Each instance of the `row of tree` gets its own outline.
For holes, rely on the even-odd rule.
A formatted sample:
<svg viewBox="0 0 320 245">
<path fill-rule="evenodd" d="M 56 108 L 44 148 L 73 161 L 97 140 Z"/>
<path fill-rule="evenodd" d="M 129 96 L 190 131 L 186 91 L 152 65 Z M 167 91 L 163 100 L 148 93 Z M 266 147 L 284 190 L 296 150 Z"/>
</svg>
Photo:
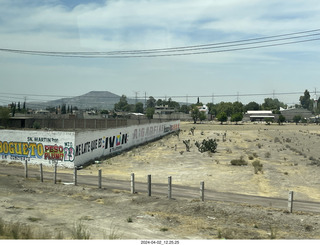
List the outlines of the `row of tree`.
<svg viewBox="0 0 320 245">
<path fill-rule="evenodd" d="M 151 119 L 155 111 L 155 107 L 160 106 L 167 106 L 174 109 L 176 112 L 180 112 L 188 114 L 191 113 L 192 118 L 195 120 L 204 120 L 206 117 L 205 113 L 199 111 L 198 107 L 204 105 L 198 99 L 196 104 L 181 104 L 178 102 L 174 101 L 170 98 L 167 100 L 158 99 L 158 100 L 151 96 L 146 101 L 146 105 L 140 102 L 133 104 L 129 104 L 126 96 L 122 95 L 119 100 L 119 102 L 114 105 L 114 116 L 119 112 L 126 112 L 145 113 Z M 287 105 L 277 99 L 265 98 L 263 103 L 259 104 L 253 101 L 245 105 L 240 102 L 221 102 L 216 104 L 210 103 L 206 104 L 211 115 L 223 121 L 230 117 L 233 122 L 241 121 L 244 113 L 249 110 L 272 110 L 274 114 L 279 114 L 280 107 L 287 108 Z M 315 113 L 320 113 L 320 99 L 317 103 L 319 104 L 316 108 L 308 90 L 305 90 L 304 95 L 300 96 L 300 105 L 295 105 L 296 108 L 301 107 L 309 110 Z M 78 108 L 64 105 L 63 106 L 47 108 L 51 113 L 57 113 L 65 114 L 69 113 Z M 25 113 L 27 109 L 24 101 L 22 108 L 20 102 L 16 103 L 12 103 L 10 111 L 12 116 L 14 116 L 16 112 Z M 102 110 L 101 114 L 109 114 L 109 110 Z"/>
</svg>

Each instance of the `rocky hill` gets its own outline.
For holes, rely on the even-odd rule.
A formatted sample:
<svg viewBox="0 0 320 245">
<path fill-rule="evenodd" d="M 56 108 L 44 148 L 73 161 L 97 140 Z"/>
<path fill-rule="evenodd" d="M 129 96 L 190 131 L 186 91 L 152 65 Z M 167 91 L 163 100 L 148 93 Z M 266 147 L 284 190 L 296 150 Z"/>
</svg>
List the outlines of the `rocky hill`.
<svg viewBox="0 0 320 245">
<path fill-rule="evenodd" d="M 80 109 L 94 108 L 99 109 L 113 109 L 115 103 L 118 103 L 121 96 L 112 93 L 107 91 L 92 91 L 83 95 L 67 98 L 63 98 L 42 103 L 41 107 L 43 108 L 60 106 L 64 104 L 79 108 Z M 135 104 L 135 100 L 133 99 L 127 99 L 129 104 Z"/>
</svg>

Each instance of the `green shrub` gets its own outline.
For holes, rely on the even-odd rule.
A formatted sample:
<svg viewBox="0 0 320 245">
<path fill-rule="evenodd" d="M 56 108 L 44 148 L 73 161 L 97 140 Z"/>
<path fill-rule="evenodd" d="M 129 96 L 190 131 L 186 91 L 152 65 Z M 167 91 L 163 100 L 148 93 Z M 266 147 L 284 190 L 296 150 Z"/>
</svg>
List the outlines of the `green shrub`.
<svg viewBox="0 0 320 245">
<path fill-rule="evenodd" d="M 194 144 L 196 145 L 198 149 L 201 153 L 209 151 L 210 152 L 214 153 L 216 152 L 217 144 L 216 140 L 214 139 L 210 139 L 208 140 L 204 139 L 201 144 L 198 141 Z"/>
<path fill-rule="evenodd" d="M 41 127 L 40 123 L 38 122 L 34 122 L 33 124 L 33 128 L 36 129 L 40 129 Z"/>
<path fill-rule="evenodd" d="M 237 159 L 231 160 L 231 165 L 238 166 L 245 166 L 249 164 L 243 159 L 243 156 L 241 156 L 240 159 Z"/>
<path fill-rule="evenodd" d="M 186 140 L 183 140 L 183 144 L 184 143 L 186 147 L 186 151 L 189 152 L 190 152 L 191 144 L 190 143 L 190 139 Z"/>
<path fill-rule="evenodd" d="M 254 160 L 256 161 L 252 162 L 252 164 L 254 168 L 254 173 L 257 174 L 259 172 L 263 173 L 262 168 L 263 168 L 263 164 L 261 164 L 259 160 Z"/>
<path fill-rule="evenodd" d="M 265 158 L 270 158 L 271 157 L 271 153 L 270 152 L 266 152 L 265 154 Z"/>
</svg>

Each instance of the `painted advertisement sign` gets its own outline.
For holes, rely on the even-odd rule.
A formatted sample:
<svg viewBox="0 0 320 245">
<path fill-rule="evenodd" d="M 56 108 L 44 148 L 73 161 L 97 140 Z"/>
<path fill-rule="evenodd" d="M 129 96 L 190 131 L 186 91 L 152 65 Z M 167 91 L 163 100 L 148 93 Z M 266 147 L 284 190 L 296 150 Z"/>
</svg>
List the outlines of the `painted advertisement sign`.
<svg viewBox="0 0 320 245">
<path fill-rule="evenodd" d="M 73 167 L 75 158 L 74 147 L 74 132 L 41 131 L 40 131 L 2 130 L 0 132 L 0 160 L 13 161 L 19 161 L 23 162 L 27 160 L 28 162 L 37 164 L 41 163 L 45 165 L 49 165 L 53 163 L 53 161 L 58 162 L 59 165 L 63 165 L 67 167 Z"/>
<path fill-rule="evenodd" d="M 170 122 L 158 123 L 112 129 L 75 132 L 56 131 L 0 130 L 0 160 L 11 161 L 18 161 L 22 162 L 27 161 L 31 163 L 38 164 L 51 165 L 55 163 L 59 165 L 71 168 L 75 166 L 80 166 L 90 161 L 100 157 L 119 152 L 134 146 L 147 142 L 165 135 L 179 129 L 180 121 L 174 121 Z"/>
<path fill-rule="evenodd" d="M 96 158 L 116 153 L 137 145 L 147 142 L 165 135 L 174 131 L 178 130 L 180 126 L 180 121 L 171 121 L 173 122 L 156 123 L 152 124 L 140 125 L 133 126 L 114 129 L 103 130 L 86 132 L 79 132 L 76 134 L 75 149 L 76 153 L 75 154 L 76 160 L 74 164 L 78 166 Z"/>
</svg>

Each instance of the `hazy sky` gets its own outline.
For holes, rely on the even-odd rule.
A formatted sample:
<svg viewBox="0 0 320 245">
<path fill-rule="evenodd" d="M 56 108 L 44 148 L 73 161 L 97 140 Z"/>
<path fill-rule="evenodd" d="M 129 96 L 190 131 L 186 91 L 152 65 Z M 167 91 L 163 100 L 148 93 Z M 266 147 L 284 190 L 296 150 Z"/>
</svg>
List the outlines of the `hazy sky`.
<svg viewBox="0 0 320 245">
<path fill-rule="evenodd" d="M 59 52 L 102 52 L 124 50 L 138 50 L 179 47 L 236 41 L 320 29 L 320 0 L 217 0 L 213 1 L 205 0 L 110 0 L 82 1 L 64 0 L 0 0 L 0 48 Z M 298 103 L 300 94 L 290 95 L 277 95 L 277 93 L 309 91 L 320 90 L 319 82 L 320 76 L 320 40 L 286 45 L 235 51 L 181 56 L 129 58 L 79 58 L 27 55 L 0 51 L 0 104 L 6 104 L 12 101 L 23 100 L 25 96 L 30 101 L 44 99 L 34 95 L 45 95 L 48 100 L 60 97 L 81 95 L 93 90 L 102 90 L 129 97 L 144 97 L 145 93 L 156 98 L 167 96 L 179 101 L 186 101 L 188 94 L 188 102 L 197 102 L 195 96 L 200 96 L 201 102 L 238 101 L 245 103 L 252 101 L 262 103 L 264 98 L 274 96 L 286 103 Z M 320 38 L 320 31 L 311 33 L 306 39 Z M 241 96 L 244 94 L 272 94 L 268 96 Z M 221 97 L 221 95 L 236 95 L 240 97 Z"/>
</svg>

